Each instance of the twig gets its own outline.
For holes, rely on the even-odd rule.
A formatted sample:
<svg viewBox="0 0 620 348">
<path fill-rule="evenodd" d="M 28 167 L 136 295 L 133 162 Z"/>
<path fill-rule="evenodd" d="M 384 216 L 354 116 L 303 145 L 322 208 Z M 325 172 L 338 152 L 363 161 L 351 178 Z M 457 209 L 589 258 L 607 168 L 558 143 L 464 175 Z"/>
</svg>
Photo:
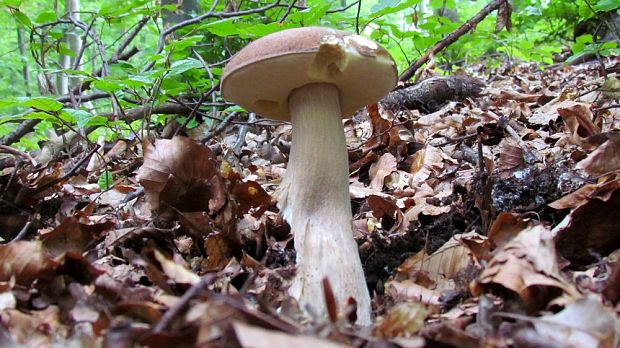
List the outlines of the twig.
<svg viewBox="0 0 620 348">
<path fill-rule="evenodd" d="M 42 120 L 36 119 L 29 119 L 31 120 L 26 120 L 20 123 L 20 125 L 0 140 L 0 144 L 9 145 L 18 141 L 25 135 L 33 131 L 35 126 Z M 98 99 L 108 98 L 110 94 L 101 92 L 96 92 L 86 96 L 75 97 L 81 102 L 90 101 Z M 120 60 L 126 60 L 138 53 L 139 49 L 135 48 L 119 56 L 113 56 L 107 63 L 112 64 Z M 90 89 L 91 84 L 91 80 L 79 84 L 69 93 L 76 94 L 80 94 L 84 91 Z M 65 95 L 57 98 L 55 100 L 64 103 L 71 102 L 71 95 Z M 32 109 L 28 109 L 22 114 L 25 115 L 35 111 Z M 101 69 L 93 74 L 95 76 L 101 76 Z"/>
<path fill-rule="evenodd" d="M 0 145 L 0 152 L 3 152 L 11 154 L 15 156 L 23 157 L 24 158 L 29 161 L 32 166 L 36 167 L 37 164 L 35 160 L 27 153 L 11 147 L 9 146 L 4 145 Z"/>
<path fill-rule="evenodd" d="M 20 191 L 17 196 L 15 200 L 18 203 L 23 202 L 23 200 L 44 191 L 49 188 L 75 175 L 80 167 L 98 150 L 100 146 L 96 143 L 95 146 L 79 161 L 68 172 L 62 176 L 47 183 L 28 191 Z"/>
<path fill-rule="evenodd" d="M 24 225 L 20 231 L 9 243 L 9 244 L 23 239 L 26 235 L 29 229 L 33 222 L 33 220 L 28 220 Z"/>
<path fill-rule="evenodd" d="M 161 333 L 169 326 L 173 319 L 177 317 L 184 310 L 188 307 L 190 301 L 201 293 L 205 287 L 212 283 L 216 278 L 216 274 L 211 273 L 201 277 L 199 281 L 186 291 L 175 305 L 166 311 L 161 318 L 155 325 L 152 330 L 155 334 Z"/>
<path fill-rule="evenodd" d="M 508 0 L 494 0 L 486 6 L 477 14 L 466 22 L 453 32 L 448 35 L 434 46 L 426 51 L 426 53 L 422 56 L 407 69 L 403 72 L 399 78 L 399 80 L 403 82 L 409 80 L 422 65 L 425 64 L 430 57 L 435 55 L 445 48 L 458 40 L 463 35 L 471 30 L 481 21 L 492 12 L 498 9 L 501 5 Z"/>
<path fill-rule="evenodd" d="M 210 140 L 211 139 L 216 135 L 224 130 L 233 120 L 233 119 L 237 117 L 239 113 L 237 112 L 233 112 L 222 121 L 213 131 L 206 135 L 204 141 L 203 139 L 203 144 Z"/>
<path fill-rule="evenodd" d="M 201 15 L 178 23 L 167 28 L 163 31 L 161 33 L 158 40 L 158 46 L 154 54 L 160 54 L 163 50 L 165 45 L 165 41 L 168 36 L 180 29 L 191 25 L 199 23 L 209 18 L 218 18 L 220 19 L 245 16 L 258 13 L 262 13 L 268 10 L 279 6 L 281 1 L 282 0 L 276 0 L 274 3 L 253 9 L 233 12 L 214 12 L 218 1 L 214 1 L 209 11 Z M 154 66 L 155 62 L 150 62 L 142 71 L 148 71 Z"/>
<path fill-rule="evenodd" d="M 292 0 L 291 2 L 286 9 L 284 14 L 282 16 L 278 23 L 282 24 L 291 12 L 295 5 L 298 0 Z"/>
<path fill-rule="evenodd" d="M 237 139 L 233 147 L 233 152 L 238 156 L 239 156 L 241 149 L 241 148 L 245 143 L 245 137 L 248 131 L 249 127 L 249 123 L 251 123 L 255 121 L 255 113 L 251 112 L 248 117 L 248 123 L 241 125 Z"/>
<path fill-rule="evenodd" d="M 359 29 L 359 18 L 361 10 L 361 5 L 362 1 L 360 0 L 358 2 L 358 4 L 357 9 L 355 22 L 356 34 L 360 35 L 359 34 L 360 32 Z"/>
</svg>

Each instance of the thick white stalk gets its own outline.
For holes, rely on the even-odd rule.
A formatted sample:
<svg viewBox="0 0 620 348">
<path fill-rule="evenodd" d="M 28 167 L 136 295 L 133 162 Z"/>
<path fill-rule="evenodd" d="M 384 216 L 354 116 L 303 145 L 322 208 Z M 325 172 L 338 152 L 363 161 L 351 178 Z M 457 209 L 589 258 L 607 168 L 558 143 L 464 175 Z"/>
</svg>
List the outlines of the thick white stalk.
<svg viewBox="0 0 620 348">
<path fill-rule="evenodd" d="M 295 248 L 297 253 L 297 274 L 290 289 L 290 294 L 298 300 L 302 306 L 321 316 L 326 316 L 326 311 L 322 281 L 324 277 L 328 278 L 339 305 L 343 304 L 350 296 L 356 299 L 358 307 L 358 325 L 370 325 L 371 305 L 357 246 L 352 233 L 352 218 L 348 179 L 348 157 L 341 118 L 338 89 L 332 84 L 320 83 L 303 86 L 294 90 L 288 99 L 293 127 L 292 146 L 287 171 L 278 196 L 278 205 L 293 231 Z"/>
</svg>

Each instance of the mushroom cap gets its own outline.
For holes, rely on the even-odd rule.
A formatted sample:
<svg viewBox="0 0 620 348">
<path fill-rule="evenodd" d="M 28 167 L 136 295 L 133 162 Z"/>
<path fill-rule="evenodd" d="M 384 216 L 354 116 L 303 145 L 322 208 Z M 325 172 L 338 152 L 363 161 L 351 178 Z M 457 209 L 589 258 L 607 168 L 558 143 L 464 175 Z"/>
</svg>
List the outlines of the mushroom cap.
<svg viewBox="0 0 620 348">
<path fill-rule="evenodd" d="M 283 120 L 290 120 L 288 97 L 294 89 L 312 83 L 330 83 L 338 86 L 342 117 L 348 117 L 361 107 L 378 101 L 394 88 L 398 76 L 394 61 L 388 52 L 373 41 L 360 36 L 333 29 L 318 27 L 304 27 L 277 32 L 256 40 L 234 55 L 225 68 L 221 80 L 221 90 L 223 96 L 248 110 L 269 118 Z"/>
</svg>

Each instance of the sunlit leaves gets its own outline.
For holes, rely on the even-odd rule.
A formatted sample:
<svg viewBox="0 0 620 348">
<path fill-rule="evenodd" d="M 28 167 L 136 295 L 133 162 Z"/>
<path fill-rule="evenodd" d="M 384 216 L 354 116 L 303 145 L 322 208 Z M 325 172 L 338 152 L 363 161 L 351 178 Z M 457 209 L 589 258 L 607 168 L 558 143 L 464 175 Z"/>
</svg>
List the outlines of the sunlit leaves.
<svg viewBox="0 0 620 348">
<path fill-rule="evenodd" d="M 18 10 L 13 10 L 11 11 L 15 19 L 22 25 L 28 28 L 32 27 L 32 23 L 28 17 L 27 15 L 26 15 L 22 12 Z"/>
<path fill-rule="evenodd" d="M 56 20 L 57 16 L 55 12 L 53 11 L 43 11 L 38 15 L 34 21 L 37 23 L 42 23 L 51 22 L 55 20 Z"/>
<path fill-rule="evenodd" d="M 370 18 L 375 17 L 384 16 L 388 14 L 395 13 L 400 11 L 411 7 L 416 4 L 420 2 L 420 0 L 395 1 L 395 0 L 385 0 L 377 2 L 371 9 L 371 13 L 367 16 Z"/>
<path fill-rule="evenodd" d="M 233 18 L 212 22 L 202 26 L 201 27 L 218 36 L 232 36 L 237 35 L 242 38 L 258 38 L 274 32 L 276 32 L 287 28 L 287 26 L 283 26 L 278 23 L 263 24 L 261 23 L 250 23 L 240 22 Z"/>
<path fill-rule="evenodd" d="M 53 112 L 61 110 L 63 106 L 63 104 L 53 99 L 49 98 L 41 97 L 36 97 L 38 98 L 33 98 L 26 101 L 22 103 L 23 106 L 28 107 L 39 110 Z"/>
<path fill-rule="evenodd" d="M 186 59 L 173 62 L 169 70 L 169 76 L 174 76 L 179 75 L 189 70 L 194 69 L 201 69 L 203 64 L 196 59 L 188 58 L 190 59 Z"/>
<path fill-rule="evenodd" d="M 599 0 L 593 7 L 596 11 L 600 12 L 604 12 L 614 10 L 620 7 L 620 3 L 616 0 Z"/>
</svg>

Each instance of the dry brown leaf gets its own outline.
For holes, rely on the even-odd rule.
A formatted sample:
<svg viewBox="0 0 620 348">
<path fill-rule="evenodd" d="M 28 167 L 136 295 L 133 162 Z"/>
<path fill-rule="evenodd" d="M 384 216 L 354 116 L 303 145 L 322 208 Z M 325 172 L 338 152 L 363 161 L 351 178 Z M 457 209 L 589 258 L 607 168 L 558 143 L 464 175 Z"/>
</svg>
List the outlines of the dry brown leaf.
<svg viewBox="0 0 620 348">
<path fill-rule="evenodd" d="M 116 225 L 114 221 L 109 220 L 99 223 L 90 224 L 85 212 L 76 212 L 73 216 L 65 218 L 59 226 L 49 233 L 43 234 L 41 238 L 46 249 L 55 257 L 67 252 L 81 253 L 85 251 L 92 241 L 100 237 L 102 233 L 113 228 Z"/>
<path fill-rule="evenodd" d="M 45 309 L 38 311 L 32 311 L 28 314 L 18 310 L 8 309 L 10 310 L 0 311 L 0 320 L 6 328 L 14 342 L 21 346 L 30 347 L 50 347 L 54 340 L 62 340 L 67 337 L 68 331 L 60 322 L 60 312 L 57 306 L 50 306 Z"/>
<path fill-rule="evenodd" d="M 502 247 L 527 227 L 531 225 L 531 223 L 522 219 L 519 215 L 505 212 L 501 212 L 494 221 L 489 231 L 488 235 L 489 241 L 495 248 Z"/>
<path fill-rule="evenodd" d="M 154 324 L 161 319 L 162 315 L 163 306 L 151 302 L 143 301 L 122 301 L 117 304 L 114 309 L 114 314 L 122 315 L 130 317 L 137 318 L 147 323 Z"/>
<path fill-rule="evenodd" d="M 205 247 L 208 257 L 203 262 L 203 271 L 218 271 L 224 268 L 228 263 L 233 255 L 233 251 L 231 247 L 231 243 L 221 235 L 212 235 L 207 238 L 205 242 Z"/>
<path fill-rule="evenodd" d="M 498 170 L 502 171 L 513 170 L 517 169 L 522 168 L 525 163 L 524 153 L 521 147 L 511 138 L 507 138 L 502 140 L 500 144 L 499 153 L 499 158 L 496 164 Z"/>
<path fill-rule="evenodd" d="M 423 250 L 404 261 L 397 269 L 398 275 L 398 279 L 408 279 L 415 278 L 416 274 L 423 272 L 431 280 L 435 283 L 431 290 L 441 292 L 448 290 L 454 290 L 454 283 L 452 280 L 460 272 L 472 263 L 471 256 L 468 248 L 459 242 L 461 235 L 455 235 L 429 257 Z"/>
<path fill-rule="evenodd" d="M 154 253 L 155 259 L 158 261 L 163 271 L 166 275 L 170 279 L 179 284 L 188 284 L 192 285 L 197 283 L 200 281 L 200 277 L 186 268 L 182 265 L 168 258 L 156 249 L 155 248 Z"/>
<path fill-rule="evenodd" d="M 544 342 L 546 346 L 584 348 L 616 348 L 620 342 L 620 322 L 617 316 L 601 304 L 599 299 L 591 294 L 574 302 L 558 313 L 533 320 L 533 329 L 525 329 L 534 331 L 530 336 L 522 332 L 517 335 L 519 343 L 533 346 L 535 342 Z"/>
<path fill-rule="evenodd" d="M 593 147 L 591 143 L 587 141 L 587 138 L 599 133 L 600 133 L 600 129 L 593 122 L 593 116 L 588 104 L 573 102 L 564 102 L 562 106 L 557 109 L 559 115 L 563 118 L 570 133 L 572 142 L 588 150 L 593 149 Z"/>
<path fill-rule="evenodd" d="M 52 259 L 48 252 L 40 241 L 18 241 L 4 245 L 0 245 L 0 275 L 0 281 L 7 281 L 14 275 L 18 284 L 28 285 L 34 280 L 38 278 L 48 278 L 53 277 L 54 271 L 59 264 Z"/>
<path fill-rule="evenodd" d="M 443 154 L 438 148 L 428 145 L 424 148 L 412 155 L 412 160 L 409 172 L 413 175 L 410 182 L 410 187 L 417 187 L 422 182 L 429 178 L 431 174 L 438 174 L 442 171 L 444 166 L 443 161 Z"/>
<path fill-rule="evenodd" d="M 152 209 L 166 211 L 170 205 L 180 212 L 208 211 L 212 215 L 226 203 L 224 183 L 216 168 L 212 154 L 208 147 L 200 145 L 191 139 L 178 136 L 171 139 L 158 139 L 153 144 L 147 140 L 143 143 L 144 163 L 138 172 L 139 181 L 145 187 L 145 196 Z"/>
<path fill-rule="evenodd" d="M 384 153 L 379 159 L 376 163 L 372 164 L 369 170 L 369 174 L 371 182 L 369 186 L 373 190 L 378 191 L 382 191 L 384 184 L 384 179 L 393 172 L 397 170 L 397 163 L 396 159 L 393 155 L 389 153 Z"/>
<path fill-rule="evenodd" d="M 255 217 L 259 217 L 267 208 L 272 205 L 273 201 L 272 197 L 257 183 L 253 181 L 236 181 L 233 185 L 230 191 L 237 204 L 237 217 L 241 217 L 252 208 L 259 208 L 251 214 Z"/>
<path fill-rule="evenodd" d="M 455 240 L 456 239 L 468 248 L 470 252 L 472 257 L 477 261 L 482 260 L 488 260 L 492 257 L 490 256 L 491 248 L 491 243 L 488 238 L 488 237 L 480 235 L 474 232 L 470 232 L 456 236 L 455 235 Z"/>
<path fill-rule="evenodd" d="M 367 201 L 369 206 L 372 213 L 375 218 L 380 219 L 389 218 L 394 223 L 389 229 L 390 233 L 391 232 L 401 229 L 403 221 L 403 215 L 398 206 L 394 203 L 392 199 L 385 198 L 374 195 L 369 196 Z"/>
<path fill-rule="evenodd" d="M 577 169 L 582 169 L 587 173 L 593 176 L 600 176 L 612 172 L 620 170 L 620 134 L 614 134 L 613 136 L 608 134 L 608 140 L 591 153 L 589 154 L 587 158 L 579 162 L 576 166 Z"/>
<path fill-rule="evenodd" d="M 577 291 L 571 284 L 566 282 L 560 273 L 553 241 L 551 237 L 551 232 L 542 226 L 538 225 L 524 228 L 518 235 L 496 250 L 488 265 L 482 272 L 476 282 L 472 283 L 471 288 L 472 293 L 477 296 L 481 294 L 484 288 L 495 285 L 499 285 L 514 292 L 520 296 L 529 310 L 538 310 L 544 308 L 551 300 L 559 295 L 558 290 L 567 295 L 576 298 L 580 297 Z"/>
<path fill-rule="evenodd" d="M 441 304 L 439 299 L 441 295 L 439 291 L 432 290 L 408 280 L 405 280 L 401 282 L 393 281 L 387 282 L 385 286 L 387 294 L 396 302 L 405 301 L 415 301 L 434 306 L 440 306 Z"/>
<path fill-rule="evenodd" d="M 252 326 L 241 322 L 234 322 L 233 327 L 238 341 L 242 348 L 288 348 L 292 347 L 299 348 L 339 348 L 348 346 L 341 344 L 308 336 L 296 336 L 281 332 L 261 328 L 256 326 Z"/>
<path fill-rule="evenodd" d="M 368 114 L 372 127 L 372 137 L 365 145 L 366 149 L 371 149 L 375 148 L 379 146 L 383 146 L 388 145 L 389 141 L 389 137 L 388 133 L 392 123 L 388 119 L 384 114 L 380 113 L 379 109 L 379 105 L 376 103 L 371 105 L 367 106 Z"/>
<path fill-rule="evenodd" d="M 431 312 L 428 306 L 418 302 L 401 302 L 392 307 L 382 320 L 377 325 L 375 329 L 375 335 L 382 338 L 405 337 L 410 337 L 419 331 L 424 327 L 425 321 Z"/>
<path fill-rule="evenodd" d="M 620 247 L 620 230 L 618 226 L 618 206 L 620 206 L 620 190 L 606 191 L 573 210 L 554 230 L 556 234 L 556 246 L 561 255 L 573 262 L 584 263 L 591 263 L 597 260 L 594 253 L 604 256 Z"/>
<path fill-rule="evenodd" d="M 451 205 L 440 206 L 436 206 L 427 202 L 427 197 L 414 197 L 415 205 L 406 210 L 403 216 L 403 226 L 408 227 L 411 222 L 418 220 L 419 215 L 421 214 L 429 216 L 437 216 L 442 214 L 449 213 L 452 209 Z"/>
</svg>

